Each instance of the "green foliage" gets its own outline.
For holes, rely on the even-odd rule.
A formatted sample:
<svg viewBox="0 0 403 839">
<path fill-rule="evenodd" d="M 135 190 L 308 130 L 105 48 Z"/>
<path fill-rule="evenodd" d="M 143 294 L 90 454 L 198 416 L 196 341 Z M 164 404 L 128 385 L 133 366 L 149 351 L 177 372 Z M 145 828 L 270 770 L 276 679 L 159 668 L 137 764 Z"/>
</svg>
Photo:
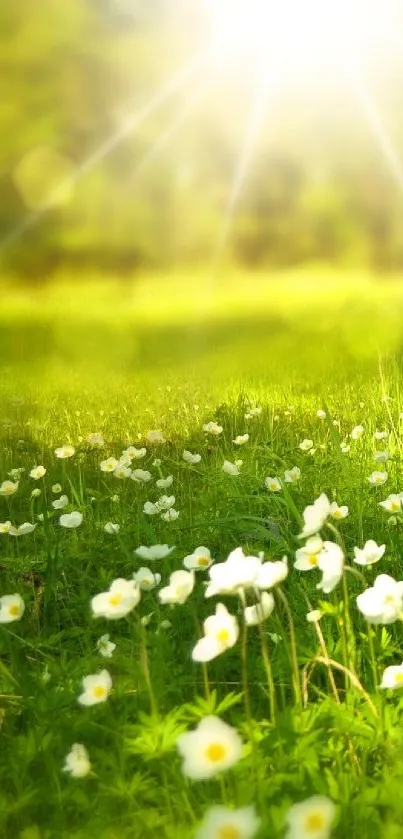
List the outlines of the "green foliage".
<svg viewBox="0 0 403 839">
<path fill-rule="evenodd" d="M 288 807 L 313 795 L 329 795 L 338 809 L 331 838 L 398 839 L 403 817 L 402 701 L 397 693 L 378 690 L 383 669 L 402 661 L 401 624 L 369 628 L 356 608 L 355 596 L 381 572 L 401 577 L 401 516 L 393 527 L 378 502 L 390 492 L 401 490 L 401 372 L 397 349 L 401 344 L 400 288 L 363 285 L 353 290 L 349 277 L 327 286 L 322 298 L 317 285 L 301 285 L 299 276 L 284 278 L 277 294 L 249 276 L 217 288 L 204 333 L 195 299 L 183 278 L 176 278 L 164 298 L 158 278 L 150 279 L 130 302 L 101 284 L 91 293 L 83 282 L 80 296 L 63 284 L 26 310 L 22 293 L 5 297 L 0 316 L 2 359 L 0 437 L 0 486 L 12 469 L 23 469 L 15 495 L 0 498 L 0 522 L 37 522 L 35 532 L 21 537 L 0 534 L 0 594 L 19 592 L 27 605 L 21 621 L 0 625 L 0 835 L 29 839 L 86 839 L 93 834 L 102 839 L 193 839 L 200 821 L 211 806 L 256 807 L 263 823 L 256 839 L 283 839 Z M 205 619 L 213 613 L 217 598 L 204 599 L 202 571 L 187 604 L 162 607 L 154 590 L 144 592 L 133 616 L 109 622 L 91 617 L 90 599 L 119 577 L 130 578 L 144 562 L 134 552 L 138 545 L 175 544 L 174 553 L 151 564 L 164 585 L 198 544 L 208 546 L 218 562 L 239 544 L 251 555 L 263 550 L 270 561 L 288 555 L 290 572 L 268 621 L 244 634 L 242 604 L 235 597 L 221 597 L 242 628 L 236 645 L 209 663 L 206 674 L 190 655 Z M 352 570 L 330 596 L 317 591 L 318 571 L 303 575 L 292 568 L 303 511 L 322 491 L 350 508 L 349 518 L 334 524 Z M 240 761 L 221 776 L 198 782 L 185 778 L 176 741 L 208 716 L 218 716 L 238 731 L 244 744 Z M 100 461 L 139 441 L 152 428 L 162 428 L 167 442 L 148 451 L 141 464 L 154 478 L 145 486 L 100 471 Z M 169 522 L 143 514 L 144 501 L 156 498 L 155 480 L 171 474 L 179 519 Z M 84 677 L 107 667 L 114 685 L 108 701 L 89 708 L 77 704 Z M 388 430 L 388 485 L 373 488 L 366 479 L 375 467 L 373 431 Z M 71 508 L 83 512 L 83 524 L 71 533 L 57 523 L 61 512 L 52 507 L 54 483 L 60 483 Z M 73 743 L 85 744 L 93 770 L 84 778 L 71 778 L 62 768 Z M 352 550 L 372 538 L 387 548 L 378 566 L 356 570 Z M 267 492 L 263 479 L 297 465 L 302 479 L 280 492 Z M 384 359 L 379 367 L 378 349 L 368 336 L 363 356 L 363 311 L 370 316 Z M 107 631 L 116 645 L 111 659 L 101 658 L 96 642 Z M 54 447 L 70 441 L 77 451 L 69 461 L 55 458 Z M 222 463 L 240 457 L 244 461 L 238 478 L 223 473 Z M 219 438 L 206 437 L 202 425 L 214 419 L 224 428 Z M 322 610 L 320 626 L 326 648 L 306 615 L 312 609 Z M 97 431 L 105 435 L 105 449 L 92 451 L 87 435 Z M 182 460 L 184 448 L 203 455 L 194 467 Z M 30 470 L 42 462 L 47 469 L 44 479 L 32 480 Z M 351 440 L 351 429 L 361 422 L 366 430 L 361 440 Z M 246 430 L 251 438 L 240 450 L 232 441 Z M 315 441 L 313 455 L 298 445 L 306 436 Z M 107 521 L 120 523 L 119 534 L 104 533 Z M 246 421 L 245 413 L 258 404 L 262 413 Z M 340 443 L 349 439 L 350 450 L 340 454 Z M 228 288 L 233 288 L 232 311 L 228 312 Z M 340 356 L 340 337 L 350 349 Z M 153 327 L 146 320 L 151 298 Z M 295 666 L 302 695 L 295 691 Z M 363 306 L 356 303 L 365 288 Z M 325 420 L 316 415 L 326 407 Z"/>
</svg>

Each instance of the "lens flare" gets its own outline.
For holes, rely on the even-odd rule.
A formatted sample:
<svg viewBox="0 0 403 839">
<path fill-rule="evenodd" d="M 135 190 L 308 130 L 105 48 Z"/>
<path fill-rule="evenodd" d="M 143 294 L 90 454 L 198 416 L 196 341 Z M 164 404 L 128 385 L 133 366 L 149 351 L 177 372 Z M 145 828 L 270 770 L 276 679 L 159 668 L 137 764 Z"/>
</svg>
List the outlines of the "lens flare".
<svg viewBox="0 0 403 839">
<path fill-rule="evenodd" d="M 261 61 L 264 57 L 270 65 L 281 66 L 283 75 L 313 69 L 320 70 L 327 66 L 342 64 L 346 54 L 354 53 L 359 60 L 370 59 L 373 52 L 395 37 L 396 27 L 402 16 L 402 9 L 397 0 L 298 0 L 205 0 L 210 24 L 211 39 L 222 61 L 226 62 L 232 58 L 237 61 L 242 57 Z"/>
</svg>

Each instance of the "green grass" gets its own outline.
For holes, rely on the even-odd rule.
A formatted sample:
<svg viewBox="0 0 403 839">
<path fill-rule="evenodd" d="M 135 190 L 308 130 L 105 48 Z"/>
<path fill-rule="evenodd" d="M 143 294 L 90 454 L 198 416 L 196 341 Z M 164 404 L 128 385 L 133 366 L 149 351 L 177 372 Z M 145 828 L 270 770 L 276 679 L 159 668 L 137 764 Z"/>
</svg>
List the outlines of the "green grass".
<svg viewBox="0 0 403 839">
<path fill-rule="evenodd" d="M 322 532 L 327 539 L 342 541 L 348 566 L 353 566 L 353 549 L 371 538 L 386 546 L 385 556 L 375 567 L 361 570 L 370 585 L 380 572 L 401 578 L 402 523 L 391 527 L 378 501 L 402 489 L 401 365 L 403 290 L 398 280 L 386 282 L 351 273 L 342 277 L 320 268 L 283 277 L 236 276 L 206 287 L 203 277 L 148 278 L 130 285 L 62 280 L 39 293 L 4 286 L 0 314 L 0 484 L 12 469 L 24 468 L 16 494 L 0 500 L 0 521 L 39 522 L 33 534 L 17 537 L 0 535 L 0 595 L 20 592 L 27 606 L 21 622 L 0 625 L 0 836 L 24 839 L 52 839 L 56 837 L 112 839 L 191 839 L 210 806 L 255 806 L 262 823 L 257 838 L 283 839 L 289 806 L 314 794 L 330 796 L 338 808 L 332 836 L 395 839 L 401 835 L 403 759 L 399 692 L 379 691 L 382 670 L 403 660 L 400 624 L 370 629 L 356 608 L 355 598 L 365 584 L 351 571 L 329 596 L 316 590 L 320 572 L 305 574 L 292 569 L 304 508 L 323 492 L 349 507 L 349 518 Z M 175 552 L 152 565 L 166 586 L 169 576 L 198 545 L 206 545 L 218 562 L 240 545 L 251 555 L 263 550 L 269 560 L 288 555 L 290 574 L 275 595 L 276 607 L 267 622 L 245 634 L 238 597 L 204 598 L 203 573 L 198 573 L 195 588 L 185 605 L 161 606 L 156 590 L 142 593 L 141 602 L 128 618 L 109 622 L 91 617 L 90 600 L 118 577 L 130 577 L 144 562 L 133 553 L 138 545 L 175 544 Z M 235 767 L 208 781 L 186 780 L 176 746 L 178 735 L 213 713 L 237 729 L 245 742 L 244 755 Z M 236 645 L 207 665 L 208 677 L 190 657 L 202 623 L 220 600 L 238 618 L 242 633 Z M 154 480 L 145 486 L 101 472 L 99 462 L 131 444 L 141 445 L 149 429 L 162 429 L 167 442 L 147 449 L 147 456 L 133 466 L 151 470 Z M 158 499 L 155 479 L 172 474 L 178 520 L 169 523 L 143 514 L 143 502 Z M 114 687 L 107 702 L 86 709 L 77 703 L 83 677 L 107 667 Z M 84 743 L 90 755 L 92 774 L 75 780 L 61 770 L 73 743 Z M 277 493 L 268 493 L 263 480 L 294 466 L 301 468 L 301 480 Z M 375 448 L 389 449 L 388 481 L 384 487 L 371 487 L 366 478 L 378 467 L 373 458 Z M 57 524 L 61 511 L 82 512 L 83 524 L 72 532 Z M 52 485 L 59 481 L 70 502 L 65 511 L 52 509 Z M 117 646 L 111 659 L 102 659 L 95 643 L 107 631 Z M 320 605 L 325 612 L 320 624 L 327 652 L 305 614 Z M 344 454 L 339 446 L 361 422 L 366 433 Z M 89 450 L 87 436 L 101 430 L 107 442 L 103 451 Z M 55 458 L 54 448 L 67 442 L 74 444 L 76 455 L 65 461 Z M 244 460 L 238 478 L 223 473 L 223 460 Z M 212 419 L 224 428 L 219 438 L 206 436 L 201 426 Z M 192 467 L 181 459 L 184 448 L 202 454 L 201 463 Z M 36 482 L 28 474 L 37 463 L 46 466 L 46 477 Z M 261 416 L 245 420 L 250 403 L 262 406 Z M 314 440 L 314 456 L 298 447 L 304 437 Z M 247 431 L 251 440 L 239 450 L 232 440 Z M 120 523 L 118 536 L 104 533 L 107 521 Z M 387 429 L 388 441 L 373 442 L 376 429 Z M 327 419 L 317 418 L 318 408 L 327 410 Z"/>
</svg>

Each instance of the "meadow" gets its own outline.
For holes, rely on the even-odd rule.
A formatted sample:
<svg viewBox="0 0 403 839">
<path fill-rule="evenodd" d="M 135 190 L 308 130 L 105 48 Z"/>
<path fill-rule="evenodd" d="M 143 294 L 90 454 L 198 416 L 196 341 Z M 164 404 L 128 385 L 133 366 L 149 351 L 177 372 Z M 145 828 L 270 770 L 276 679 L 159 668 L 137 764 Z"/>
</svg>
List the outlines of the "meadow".
<svg viewBox="0 0 403 839">
<path fill-rule="evenodd" d="M 127 282 L 63 278 L 35 290 L 2 282 L 0 316 L 0 836 L 22 839 L 158 839 L 343 839 L 399 839 L 403 830 L 402 640 L 403 588 L 401 577 L 403 402 L 402 392 L 403 290 L 400 278 L 372 278 L 359 271 L 336 272 L 317 266 L 277 276 L 235 274 L 212 283 L 192 272 Z"/>
</svg>

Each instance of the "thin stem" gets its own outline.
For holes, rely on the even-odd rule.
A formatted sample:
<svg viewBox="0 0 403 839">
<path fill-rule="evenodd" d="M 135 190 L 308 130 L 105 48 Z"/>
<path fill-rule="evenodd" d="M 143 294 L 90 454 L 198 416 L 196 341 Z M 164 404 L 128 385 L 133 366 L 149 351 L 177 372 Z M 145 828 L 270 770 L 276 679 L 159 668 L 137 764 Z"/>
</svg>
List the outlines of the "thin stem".
<svg viewBox="0 0 403 839">
<path fill-rule="evenodd" d="M 298 661 L 296 639 L 294 623 L 291 611 L 286 597 L 280 587 L 277 588 L 277 593 L 284 606 L 287 617 L 289 627 L 291 654 L 291 660 L 293 671 L 293 683 L 296 702 L 301 709 L 302 703 L 300 678 Z"/>
<path fill-rule="evenodd" d="M 149 695 L 151 711 L 153 715 L 158 716 L 158 706 L 153 689 L 150 671 L 148 654 L 146 633 L 143 624 L 139 620 L 141 641 L 140 650 L 140 661 L 147 689 Z"/>
<path fill-rule="evenodd" d="M 274 681 L 268 645 L 262 624 L 258 624 L 261 643 L 262 654 L 262 658 L 265 670 L 267 680 L 270 704 L 270 719 L 275 725 L 276 719 L 276 697 Z"/>
</svg>

